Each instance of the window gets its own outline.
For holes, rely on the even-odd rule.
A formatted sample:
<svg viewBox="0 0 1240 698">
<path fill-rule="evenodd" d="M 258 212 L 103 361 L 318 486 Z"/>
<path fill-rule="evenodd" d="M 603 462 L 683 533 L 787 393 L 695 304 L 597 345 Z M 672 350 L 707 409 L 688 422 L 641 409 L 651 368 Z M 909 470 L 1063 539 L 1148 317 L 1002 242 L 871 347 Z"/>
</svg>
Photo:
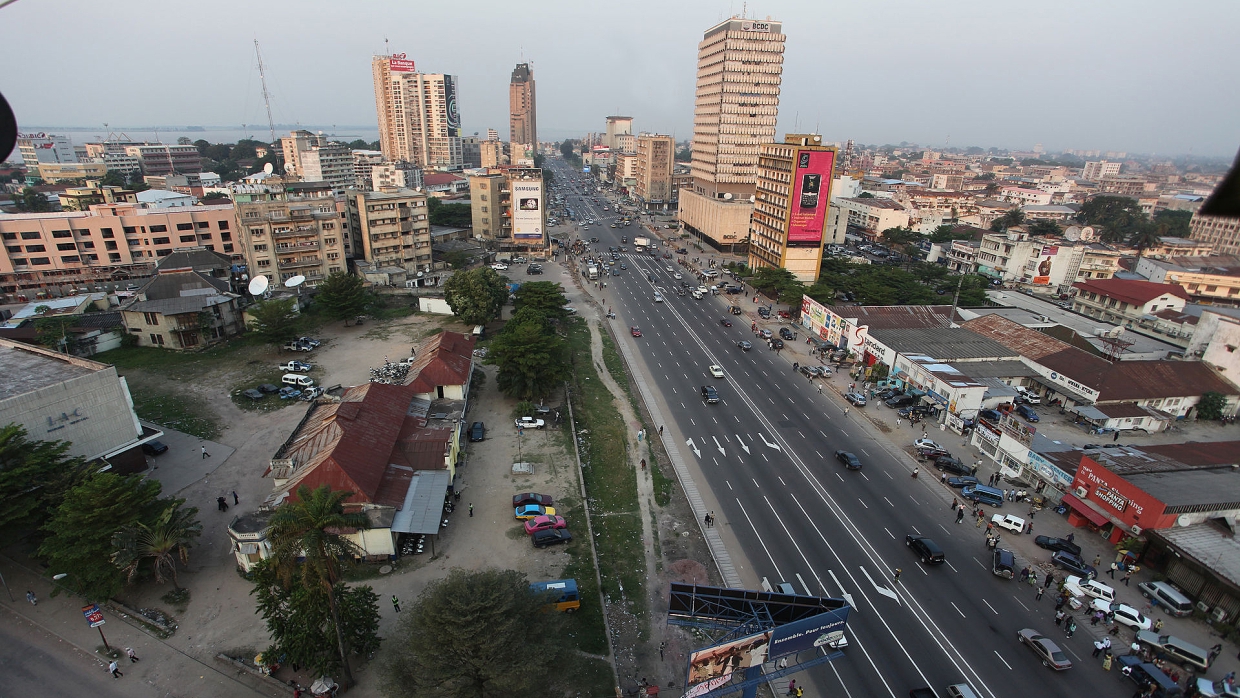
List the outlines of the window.
<svg viewBox="0 0 1240 698">
<path fill-rule="evenodd" d="M 89 237 L 93 232 L 89 230 L 74 230 L 73 233 L 78 236 Z"/>
<path fill-rule="evenodd" d="M 231 233 L 221 233 L 221 239 L 225 241 L 230 241 L 231 239 Z"/>
<path fill-rule="evenodd" d="M 121 262 L 121 255 L 118 253 L 109 253 L 109 262 L 113 263 L 117 263 Z"/>
<path fill-rule="evenodd" d="M 151 325 L 159 325 L 159 313 L 144 312 L 143 314 L 146 324 Z"/>
<path fill-rule="evenodd" d="M 262 237 L 265 231 L 260 228 L 251 228 L 250 233 L 252 237 Z"/>
<path fill-rule="evenodd" d="M 38 257 L 30 259 L 30 264 L 40 266 L 51 265 L 50 258 L 46 257 Z"/>
<path fill-rule="evenodd" d="M 227 243 L 223 245 L 224 252 L 229 253 L 233 252 L 233 246 L 231 243 Z"/>
<path fill-rule="evenodd" d="M 185 235 L 179 236 L 179 241 L 183 243 L 192 243 L 196 241 L 195 235 Z"/>
<path fill-rule="evenodd" d="M 13 258 L 12 261 L 15 267 L 20 267 L 27 266 L 28 263 L 26 259 L 22 258 Z"/>
<path fill-rule="evenodd" d="M 151 343 L 155 345 L 164 346 L 164 339 L 162 335 L 154 334 L 149 334 Z"/>
<path fill-rule="evenodd" d="M 46 250 L 45 245 L 29 245 L 25 247 L 27 252 L 45 252 Z"/>
<path fill-rule="evenodd" d="M 127 234 L 136 234 L 137 230 L 135 226 L 123 226 L 123 232 Z"/>
<path fill-rule="evenodd" d="M 160 257 L 164 257 L 169 255 L 174 251 L 171 249 L 160 249 L 162 250 L 157 250 L 155 256 Z"/>
<path fill-rule="evenodd" d="M 197 228 L 202 229 L 209 229 L 209 222 L 205 221 L 198 221 L 196 224 Z"/>
<path fill-rule="evenodd" d="M 117 250 L 119 245 L 114 241 L 105 241 L 105 249 L 110 250 Z"/>
<path fill-rule="evenodd" d="M 79 264 L 81 260 L 79 256 L 74 255 L 72 256 L 60 256 L 62 263 L 69 264 Z"/>
<path fill-rule="evenodd" d="M 25 240 L 37 239 L 41 239 L 40 233 L 36 231 L 32 232 L 21 232 L 21 238 Z"/>
<path fill-rule="evenodd" d="M 154 233 L 160 233 L 167 232 L 167 225 L 155 225 L 149 226 L 149 232 Z"/>
<path fill-rule="evenodd" d="M 198 239 L 202 241 L 208 241 L 212 239 L 212 234 L 208 233 L 203 234 L 199 234 Z"/>
<path fill-rule="evenodd" d="M 271 267 L 271 261 L 268 259 L 261 259 L 257 261 L 257 266 L 261 268 Z"/>
<path fill-rule="evenodd" d="M 218 226 L 219 230 L 229 230 L 229 224 L 227 220 L 218 220 Z"/>
<path fill-rule="evenodd" d="M 166 245 L 170 244 L 170 238 L 166 237 L 162 237 L 158 238 L 153 238 L 153 245 Z"/>
<path fill-rule="evenodd" d="M 9 253 L 14 253 L 21 254 L 22 250 L 21 246 L 6 246 L 6 251 Z"/>
<path fill-rule="evenodd" d="M 4 240 L 13 240 L 17 239 L 17 233 L 4 233 L 0 235 Z"/>
<path fill-rule="evenodd" d="M 71 238 L 73 233 L 69 230 L 53 230 L 52 233 L 53 238 Z"/>
<path fill-rule="evenodd" d="M 255 252 L 265 252 L 268 250 L 268 246 L 265 244 L 257 244 L 252 246 Z"/>
<path fill-rule="evenodd" d="M 194 230 L 194 223 L 177 223 L 177 230 Z"/>
<path fill-rule="evenodd" d="M 71 242 L 69 243 L 58 243 L 56 246 L 58 251 L 63 251 L 76 250 L 76 245 Z"/>
<path fill-rule="evenodd" d="M 80 243 L 80 249 L 94 249 L 95 245 L 93 241 L 84 241 Z"/>
</svg>

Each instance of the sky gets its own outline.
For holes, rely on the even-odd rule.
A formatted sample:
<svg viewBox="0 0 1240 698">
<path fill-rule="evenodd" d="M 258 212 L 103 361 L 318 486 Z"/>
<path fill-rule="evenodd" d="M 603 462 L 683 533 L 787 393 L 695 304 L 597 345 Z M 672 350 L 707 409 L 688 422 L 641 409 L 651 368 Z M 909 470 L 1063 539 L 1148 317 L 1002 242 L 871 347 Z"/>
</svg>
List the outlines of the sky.
<svg viewBox="0 0 1240 698">
<path fill-rule="evenodd" d="M 817 131 L 828 141 L 1012 148 L 1093 149 L 1159 154 L 1233 157 L 1240 142 L 1240 43 L 1233 34 L 1240 21 L 1240 3 L 1233 0 L 1052 0 L 1018 3 L 989 0 L 775 0 L 759 2 L 545 0 L 446 2 L 402 0 L 174 3 L 131 0 L 20 0 L 0 11 L 0 90 L 13 106 L 22 130 L 55 126 L 266 125 L 252 42 L 260 42 L 276 122 L 331 129 L 333 125 L 375 127 L 370 56 L 385 50 L 406 53 L 423 72 L 446 72 L 459 76 L 459 105 L 466 134 L 494 128 L 507 138 L 508 81 L 515 63 L 531 61 L 536 78 L 539 137 L 549 141 L 603 130 L 605 115 L 632 115 L 635 129 L 691 137 L 696 51 L 704 30 L 733 14 L 781 20 L 787 37 L 778 133 Z"/>
</svg>

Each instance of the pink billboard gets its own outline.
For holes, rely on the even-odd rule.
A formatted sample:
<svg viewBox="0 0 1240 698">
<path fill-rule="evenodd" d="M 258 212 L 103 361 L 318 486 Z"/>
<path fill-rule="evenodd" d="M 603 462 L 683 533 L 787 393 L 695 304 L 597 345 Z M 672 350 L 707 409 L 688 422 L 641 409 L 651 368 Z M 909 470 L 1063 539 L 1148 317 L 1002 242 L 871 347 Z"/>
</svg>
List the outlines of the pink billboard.
<svg viewBox="0 0 1240 698">
<path fill-rule="evenodd" d="M 788 243 L 792 245 L 820 244 L 825 226 L 834 162 L 835 150 L 818 151 L 799 151 L 793 174 L 793 190 L 789 205 L 789 220 Z"/>
<path fill-rule="evenodd" d="M 416 72 L 415 67 L 415 62 L 412 60 L 408 60 L 405 53 L 393 54 L 389 57 L 389 70 L 392 72 Z"/>
</svg>

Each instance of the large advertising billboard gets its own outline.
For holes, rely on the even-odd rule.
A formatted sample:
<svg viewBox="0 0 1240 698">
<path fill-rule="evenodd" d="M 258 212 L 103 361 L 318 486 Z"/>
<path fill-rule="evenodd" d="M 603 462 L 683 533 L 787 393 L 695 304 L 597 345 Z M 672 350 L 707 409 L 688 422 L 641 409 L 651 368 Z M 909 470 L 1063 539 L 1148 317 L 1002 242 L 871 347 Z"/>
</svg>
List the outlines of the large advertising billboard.
<svg viewBox="0 0 1240 698">
<path fill-rule="evenodd" d="M 789 201 L 788 230 L 788 244 L 795 246 L 821 245 L 828 210 L 835 154 L 833 150 L 814 151 L 802 150 L 797 153 L 793 176 L 793 191 Z"/>
<path fill-rule="evenodd" d="M 416 72 L 414 60 L 408 60 L 405 53 L 393 54 L 389 57 L 389 70 L 392 72 Z"/>
<path fill-rule="evenodd" d="M 1058 246 L 1043 246 L 1039 256 L 1040 258 L 1033 281 L 1034 285 L 1049 285 L 1051 282 L 1051 276 L 1053 267 L 1053 263 L 1058 254 L 1059 249 Z"/>
<path fill-rule="evenodd" d="M 694 652 L 690 655 L 688 685 L 694 686 L 717 679 L 725 679 L 735 672 L 739 672 L 748 667 L 759 666 L 766 662 L 771 634 L 770 632 L 756 634 Z M 692 689 L 685 696 L 697 695 Z M 706 691 L 699 689 L 698 694 Z"/>
<path fill-rule="evenodd" d="M 530 181 L 514 180 L 512 184 L 513 218 L 513 238 L 519 240 L 541 240 L 543 236 L 543 186 L 541 181 Z"/>
<path fill-rule="evenodd" d="M 843 639 L 845 626 L 850 608 L 846 606 L 837 610 L 824 613 L 780 626 L 772 631 L 768 652 L 769 658 L 774 659 L 825 646 L 829 647 Z"/>
<path fill-rule="evenodd" d="M 460 127 L 461 125 L 457 101 L 457 89 L 455 86 L 455 76 L 444 75 L 444 96 L 447 114 L 446 118 L 450 136 L 460 136 Z"/>
</svg>

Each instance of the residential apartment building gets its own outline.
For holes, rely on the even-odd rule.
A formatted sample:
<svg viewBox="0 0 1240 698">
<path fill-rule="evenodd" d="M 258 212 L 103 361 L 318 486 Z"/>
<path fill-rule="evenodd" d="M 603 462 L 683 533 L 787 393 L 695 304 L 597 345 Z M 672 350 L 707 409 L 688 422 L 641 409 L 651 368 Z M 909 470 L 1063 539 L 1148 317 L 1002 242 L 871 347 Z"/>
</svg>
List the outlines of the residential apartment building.
<svg viewBox="0 0 1240 698">
<path fill-rule="evenodd" d="M 1033 205 L 1045 205 L 1050 204 L 1052 196 L 1050 192 L 1043 191 L 1039 189 L 1034 189 L 1019 187 L 1004 187 L 1000 189 L 998 196 L 1000 200 L 1016 204 L 1020 206 Z"/>
<path fill-rule="evenodd" d="M 665 210 L 670 206 L 672 166 L 675 152 L 674 142 L 671 136 L 659 134 L 641 133 L 636 140 L 636 170 L 634 194 L 642 207 L 648 210 Z"/>
<path fill-rule="evenodd" d="M 107 203 L 138 203 L 138 198 L 136 192 L 124 188 L 109 186 L 101 186 L 94 183 L 84 186 L 70 187 L 58 195 L 62 211 L 87 211 L 92 205 Z"/>
<path fill-rule="evenodd" d="M 536 103 L 535 82 L 532 69 L 528 63 L 521 63 L 516 65 L 511 75 L 509 95 L 510 99 L 510 142 L 522 144 L 533 148 L 537 148 Z"/>
<path fill-rule="evenodd" d="M 457 77 L 450 75 L 415 72 L 414 62 L 406 59 L 402 53 L 388 56 L 373 56 L 372 67 L 381 151 L 391 161 L 406 160 L 424 168 L 448 168 L 462 165 L 463 158 L 457 97 Z"/>
<path fill-rule="evenodd" d="M 1218 256 L 1178 257 L 1160 259 L 1145 257 L 1138 259 L 1134 272 L 1155 283 L 1177 284 L 1187 292 L 1193 303 L 1232 305 L 1240 304 L 1240 257 L 1232 255 L 1216 255 Z"/>
<path fill-rule="evenodd" d="M 1074 282 L 1112 278 L 1118 269 L 1119 251 L 1102 244 L 1033 237 L 1017 229 L 1003 233 L 984 234 L 976 257 L 977 273 L 1007 282 L 1021 283 L 1052 288 L 1063 294 Z"/>
<path fill-rule="evenodd" d="M 540 168 L 504 167 L 491 169 L 484 175 L 473 175 L 468 179 L 475 237 L 489 238 L 498 241 L 497 250 L 524 253 L 541 256 L 545 254 L 549 243 L 546 233 L 547 207 L 547 195 Z"/>
<path fill-rule="evenodd" d="M 296 276 L 305 276 L 307 286 L 319 285 L 330 273 L 346 270 L 346 260 L 351 250 L 347 221 L 338 206 L 333 186 L 327 182 L 289 182 L 273 188 L 271 198 L 237 204 L 237 214 L 246 262 L 252 276 L 265 275 L 272 285 L 279 285 Z"/>
<path fill-rule="evenodd" d="M 504 218 L 505 206 L 502 202 L 505 183 L 505 177 L 499 173 L 480 175 L 471 175 L 469 179 L 472 225 L 474 237 L 486 240 L 496 240 L 504 235 Z"/>
<path fill-rule="evenodd" d="M 1167 310 L 1182 311 L 1188 299 L 1188 293 L 1179 285 L 1122 279 L 1104 279 L 1079 282 L 1072 285 L 1078 290 L 1073 300 L 1073 311 L 1110 323 L 1131 325 L 1140 321 L 1143 317 Z"/>
<path fill-rule="evenodd" d="M 143 175 L 161 175 L 195 173 L 202 172 L 201 157 L 196 146 L 190 145 L 148 144 L 134 145 L 125 147 L 125 155 L 138 159 Z"/>
<path fill-rule="evenodd" d="M 228 255 L 239 264 L 244 263 L 240 242 L 233 237 L 236 227 L 235 209 L 232 204 L 163 209 L 148 209 L 137 203 L 94 204 L 89 211 L 0 215 L 0 238 L 5 246 L 0 261 L 0 294 L 6 295 L 6 302 L 16 301 L 18 296 L 34 297 L 41 293 L 63 294 L 72 289 L 91 289 L 93 285 L 149 275 L 159 259 L 179 249 L 201 246 Z"/>
<path fill-rule="evenodd" d="M 327 182 L 342 192 L 347 188 L 355 186 L 357 181 L 352 151 L 344 144 L 331 142 L 321 134 L 316 134 L 303 130 L 295 130 L 288 137 L 280 138 L 285 165 L 285 171 L 307 182 Z"/>
<path fill-rule="evenodd" d="M 64 136 L 59 136 L 43 133 L 19 134 L 17 145 L 25 167 L 30 171 L 37 171 L 40 164 L 77 163 L 78 159 L 71 139 Z"/>
<path fill-rule="evenodd" d="M 1122 163 L 1116 162 L 1111 162 L 1105 161 L 1094 161 L 1086 162 L 1082 174 L 1083 179 L 1093 182 L 1098 182 L 1105 177 L 1119 175 Z"/>
<path fill-rule="evenodd" d="M 616 169 L 615 176 L 617 183 L 623 187 L 628 188 L 631 193 L 635 193 L 637 185 L 638 169 L 638 156 L 634 154 L 627 154 L 621 153 L 616 156 Z M 669 174 L 668 182 L 670 187 L 671 179 Z"/>
<path fill-rule="evenodd" d="M 47 184 L 56 184 L 67 181 L 85 179 L 96 179 L 101 178 L 107 173 L 107 166 L 102 163 L 89 163 L 75 162 L 73 163 L 40 163 L 33 172 Z M 27 176 L 28 180 L 32 174 L 28 172 Z"/>
<path fill-rule="evenodd" d="M 615 136 L 614 140 L 615 144 L 614 149 L 617 153 L 632 154 L 636 152 L 636 137 L 630 133 L 620 133 Z"/>
<path fill-rule="evenodd" d="M 1194 213 L 1190 221 L 1190 240 L 1206 242 L 1212 245 L 1215 254 L 1232 255 L 1240 255 L 1240 217 L 1211 216 L 1198 213 Z"/>
<path fill-rule="evenodd" d="M 401 161 L 392 163 L 385 163 L 374 166 L 371 171 L 372 177 L 370 189 L 374 191 L 380 191 L 393 188 L 400 189 L 422 189 L 424 184 L 422 169 L 407 161 Z"/>
<path fill-rule="evenodd" d="M 385 161 L 383 154 L 377 150 L 355 150 L 350 153 L 353 159 L 353 186 L 364 191 L 371 189 L 371 179 L 370 174 L 376 165 L 382 165 Z"/>
<path fill-rule="evenodd" d="M 822 146 L 822 137 L 816 134 L 786 134 L 783 143 L 760 145 L 755 200 L 751 217 L 748 253 L 749 266 L 754 268 L 765 267 L 786 268 L 803 282 L 814 283 L 820 272 L 830 198 L 830 188 L 835 163 L 836 149 Z"/>
<path fill-rule="evenodd" d="M 1100 192 L 1137 198 L 1150 193 L 1156 200 L 1158 187 L 1157 183 L 1148 181 L 1143 177 L 1131 175 L 1110 175 L 1102 178 L 1098 183 Z"/>
<path fill-rule="evenodd" d="M 608 116 L 606 119 L 605 132 L 602 144 L 610 149 L 619 150 L 619 145 L 616 139 L 622 135 L 631 135 L 633 118 L 628 116 Z"/>
<path fill-rule="evenodd" d="M 482 141 L 479 145 L 480 151 L 480 167 L 486 168 L 498 167 L 507 163 L 507 159 L 504 154 L 504 142 L 497 140 Z"/>
<path fill-rule="evenodd" d="M 465 168 L 476 168 L 481 166 L 481 140 L 475 135 L 473 136 L 464 136 L 461 138 L 462 150 L 462 166 Z"/>
<path fill-rule="evenodd" d="M 360 192 L 352 191 L 348 193 L 348 212 L 353 254 L 356 260 L 363 261 L 372 269 L 395 268 L 407 273 L 430 270 L 432 251 L 427 205 L 427 194 L 406 189 L 383 192 Z"/>
<path fill-rule="evenodd" d="M 832 238 L 842 239 L 846 233 L 872 240 L 878 239 L 883 231 L 895 227 L 907 227 L 911 219 L 908 210 L 899 203 L 891 199 L 875 198 L 839 198 L 832 202 L 833 206 L 839 209 L 841 213 L 839 221 L 847 230 L 833 231 Z"/>
<path fill-rule="evenodd" d="M 229 281 L 209 276 L 187 268 L 161 269 L 140 288 L 132 299 L 121 306 L 120 311 L 127 334 L 137 341 L 137 345 L 178 350 L 199 349 L 240 334 L 244 326 L 239 294 L 231 292 Z"/>
</svg>

